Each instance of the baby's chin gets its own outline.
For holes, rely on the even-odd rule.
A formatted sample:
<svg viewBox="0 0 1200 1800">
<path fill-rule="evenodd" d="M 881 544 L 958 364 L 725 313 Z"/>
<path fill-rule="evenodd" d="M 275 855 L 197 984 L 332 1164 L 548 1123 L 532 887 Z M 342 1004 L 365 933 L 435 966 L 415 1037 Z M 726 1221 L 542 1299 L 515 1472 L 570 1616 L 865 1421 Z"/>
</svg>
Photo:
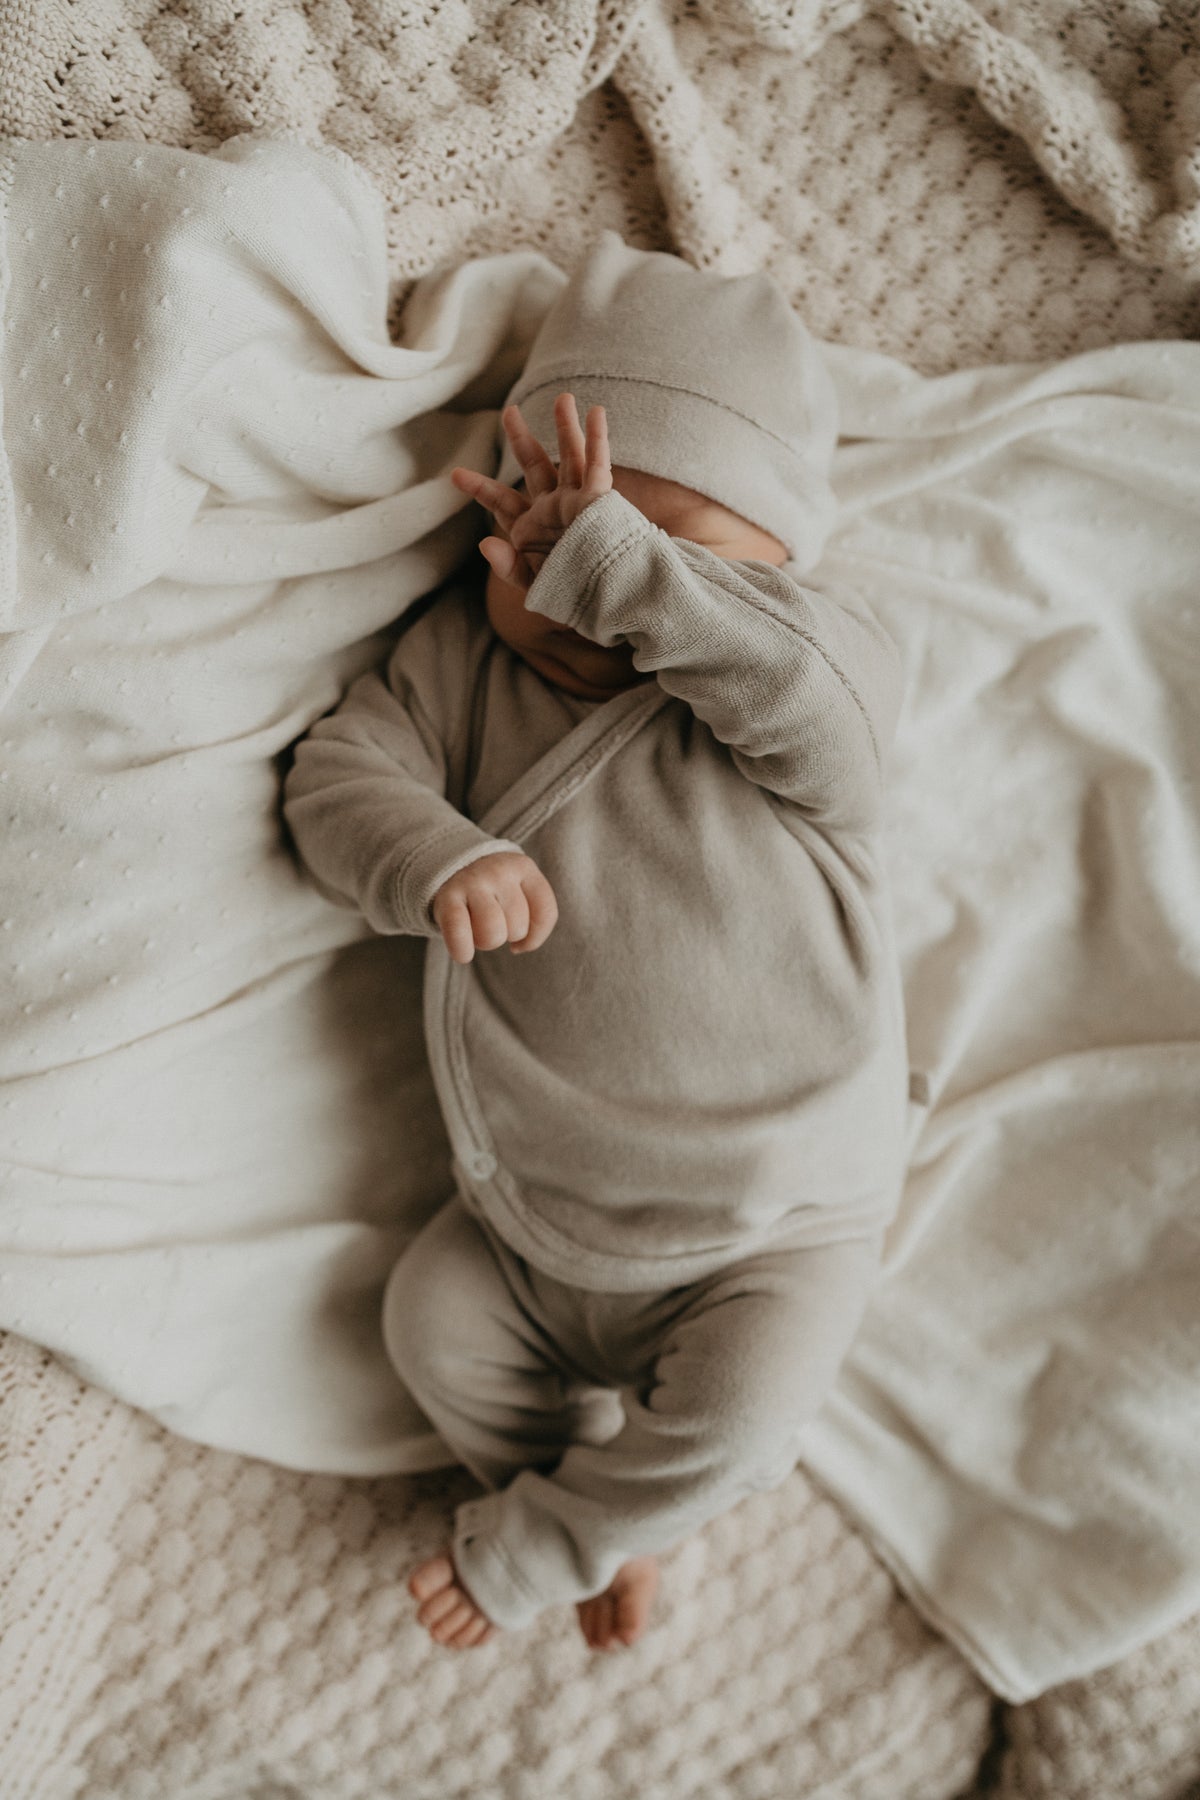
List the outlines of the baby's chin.
<svg viewBox="0 0 1200 1800">
<path fill-rule="evenodd" d="M 626 664 L 614 662 L 611 666 L 611 679 L 600 680 L 583 674 L 574 666 L 547 652 L 524 647 L 520 652 L 525 661 L 545 680 L 575 697 L 592 700 L 605 700 L 642 683 L 652 677 L 637 671 L 630 672 Z"/>
</svg>

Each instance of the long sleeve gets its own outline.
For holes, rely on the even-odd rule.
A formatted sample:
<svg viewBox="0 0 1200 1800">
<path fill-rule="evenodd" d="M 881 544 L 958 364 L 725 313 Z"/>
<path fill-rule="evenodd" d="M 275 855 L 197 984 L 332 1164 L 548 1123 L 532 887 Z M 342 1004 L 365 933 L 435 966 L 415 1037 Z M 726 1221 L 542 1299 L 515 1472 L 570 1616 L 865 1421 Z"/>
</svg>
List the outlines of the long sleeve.
<svg viewBox="0 0 1200 1800">
<path fill-rule="evenodd" d="M 607 646 L 625 638 L 634 646 L 634 664 L 687 704 L 726 746 L 743 775 L 786 800 L 822 828 L 868 831 L 879 819 L 885 761 L 902 697 L 901 663 L 896 646 L 859 596 L 840 587 L 810 588 L 765 562 L 729 562 L 699 546 L 668 536 L 615 491 L 585 509 L 554 547 L 527 595 L 527 606 Z"/>
<path fill-rule="evenodd" d="M 461 631 L 450 630 L 450 642 L 440 642 L 434 613 L 441 600 L 397 643 L 383 675 L 374 670 L 356 679 L 335 711 L 315 724 L 298 745 L 285 788 L 284 813 L 302 861 L 319 891 L 335 904 L 358 908 L 378 933 L 437 936 L 430 903 L 445 880 L 475 859 L 498 850 L 521 851 L 521 845 L 485 834 L 446 798 L 449 747 L 458 735 L 472 682 Z"/>
</svg>

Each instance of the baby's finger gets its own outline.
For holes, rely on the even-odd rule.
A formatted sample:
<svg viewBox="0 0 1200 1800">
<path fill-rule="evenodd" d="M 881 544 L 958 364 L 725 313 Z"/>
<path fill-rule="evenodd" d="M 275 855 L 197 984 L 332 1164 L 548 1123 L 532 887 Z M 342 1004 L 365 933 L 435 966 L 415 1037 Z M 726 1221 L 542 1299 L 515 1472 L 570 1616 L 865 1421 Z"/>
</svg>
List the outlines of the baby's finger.
<svg viewBox="0 0 1200 1800">
<path fill-rule="evenodd" d="M 461 898 L 456 897 L 448 900 L 435 902 L 434 917 L 440 928 L 446 948 L 454 961 L 463 964 L 471 962 L 474 952 L 474 935 L 471 921 L 465 901 Z"/>
<path fill-rule="evenodd" d="M 496 536 L 488 536 L 481 540 L 479 546 L 480 551 L 489 565 L 502 580 L 509 580 L 514 572 L 519 559 L 518 553 L 511 544 L 504 539 Z"/>
<path fill-rule="evenodd" d="M 507 934 L 510 949 L 527 936 L 530 928 L 530 913 L 528 900 L 522 887 L 517 883 L 504 894 L 504 907 L 507 923 Z"/>
<path fill-rule="evenodd" d="M 468 895 L 467 904 L 471 916 L 474 944 L 478 949 L 487 950 L 498 948 L 508 940 L 508 930 L 504 910 L 495 894 L 487 889 L 478 889 Z"/>
<path fill-rule="evenodd" d="M 589 409 L 586 422 L 585 472 L 582 485 L 589 491 L 607 492 L 612 487 L 612 476 L 606 412 L 603 406 L 597 405 Z"/>
<path fill-rule="evenodd" d="M 585 437 L 580 425 L 575 397 L 567 391 L 556 397 L 554 409 L 559 449 L 559 483 L 579 488 L 582 484 L 585 472 Z"/>
<path fill-rule="evenodd" d="M 558 480 L 557 472 L 551 458 L 526 424 L 515 402 L 503 411 L 502 422 L 513 450 L 525 476 L 527 492 L 535 498 L 556 488 Z"/>
<path fill-rule="evenodd" d="M 536 568 L 529 558 L 519 553 L 504 539 L 492 536 L 481 540 L 479 547 L 483 555 L 500 579 L 524 590 L 528 590 L 532 586 L 536 573 Z M 536 566 L 540 566 L 540 558 Z"/>
<path fill-rule="evenodd" d="M 529 502 L 525 495 L 479 472 L 457 466 L 451 472 L 451 479 L 456 487 L 483 505 L 496 516 L 506 521 L 516 520 L 528 507 Z"/>
<path fill-rule="evenodd" d="M 557 921 L 558 913 L 556 898 L 549 882 L 540 869 L 533 869 L 522 877 L 521 884 L 529 903 L 530 927 L 527 936 L 513 946 L 518 953 L 537 949 L 547 940 Z"/>
</svg>

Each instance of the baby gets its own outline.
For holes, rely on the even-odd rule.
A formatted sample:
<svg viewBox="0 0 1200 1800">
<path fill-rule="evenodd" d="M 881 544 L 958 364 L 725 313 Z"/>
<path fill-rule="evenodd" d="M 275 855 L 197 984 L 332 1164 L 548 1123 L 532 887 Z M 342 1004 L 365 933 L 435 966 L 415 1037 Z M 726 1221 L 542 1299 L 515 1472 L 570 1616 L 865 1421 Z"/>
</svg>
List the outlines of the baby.
<svg viewBox="0 0 1200 1800">
<path fill-rule="evenodd" d="M 812 340 L 768 277 L 716 277 L 605 234 L 549 312 L 502 417 L 508 441 L 497 480 L 459 468 L 452 479 L 494 515 L 483 604 L 473 579 L 442 591 L 400 638 L 383 671 L 365 674 L 298 747 L 285 808 L 301 856 L 321 891 L 383 931 L 428 937 L 424 1010 L 430 1061 L 451 1144 L 456 1191 L 400 1256 L 384 1293 L 383 1338 L 398 1372 L 446 1443 L 487 1491 L 457 1508 L 451 1542 L 410 1576 L 420 1620 L 440 1643 L 467 1648 L 574 1601 L 587 1643 L 602 1650 L 636 1642 L 648 1625 L 660 1552 L 794 1468 L 801 1434 L 829 1392 L 869 1297 L 902 1178 L 907 1069 L 901 989 L 879 850 L 883 770 L 902 688 L 896 648 L 856 593 L 801 581 L 818 557 L 834 511 L 828 473 L 836 431 L 833 390 Z"/>
</svg>

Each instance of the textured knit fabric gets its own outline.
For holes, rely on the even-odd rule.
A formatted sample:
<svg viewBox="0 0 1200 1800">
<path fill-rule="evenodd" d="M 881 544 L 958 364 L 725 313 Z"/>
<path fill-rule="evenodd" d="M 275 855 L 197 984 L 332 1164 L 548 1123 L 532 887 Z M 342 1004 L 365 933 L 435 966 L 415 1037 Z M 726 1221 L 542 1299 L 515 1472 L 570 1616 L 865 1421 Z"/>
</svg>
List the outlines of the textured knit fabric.
<svg viewBox="0 0 1200 1800">
<path fill-rule="evenodd" d="M 588 1650 L 571 1607 L 553 1609 L 518 1638 L 503 1634 L 467 1657 L 438 1647 L 417 1620 L 405 1579 L 415 1563 L 443 1546 L 454 1509 L 480 1494 L 465 1468 L 416 1478 L 352 1481 L 304 1474 L 189 1442 L 81 1379 L 28 1340 L 4 1336 L 0 1383 L 2 1543 L 6 1579 L 0 1584 L 0 1794 L 6 1800 L 351 1800 L 623 1800 L 743 1800 L 831 1783 L 866 1800 L 955 1800 L 967 1789 L 988 1741 L 991 1697 L 955 1649 L 914 1612 L 851 1523 L 798 1469 L 780 1488 L 752 1496 L 665 1555 L 655 1618 L 644 1640 L 618 1657 Z M 1124 1758 L 1154 1755 L 1128 1704 L 1119 1707 Z M 1126 1800 L 1115 1788 L 1095 1787 L 1085 1800 Z"/>
<path fill-rule="evenodd" d="M 836 513 L 828 470 L 837 435 L 836 397 L 813 337 L 774 282 L 762 272 L 729 278 L 694 269 L 680 258 L 630 247 L 609 231 L 584 258 L 546 316 L 508 401 L 518 403 L 529 429 L 553 450 L 556 443 L 553 409 L 559 391 L 573 391 L 581 416 L 594 404 L 606 409 L 612 462 L 678 482 L 719 502 L 780 539 L 794 565 L 806 571 L 816 563 Z M 521 472 L 506 438 L 498 478 L 511 483 Z"/>
<path fill-rule="evenodd" d="M 818 335 L 896 355 L 930 372 L 979 362 L 1055 356 L 1119 338 L 1184 334 L 1197 321 L 1195 149 L 1200 132 L 1195 11 L 1166 0 L 1004 0 L 653 0 L 429 0 L 417 20 L 394 3 L 361 8 L 269 0 L 232 9 L 224 0 L 192 0 L 182 21 L 172 0 L 142 0 L 135 12 L 101 0 L 48 0 L 8 9 L 0 39 L 0 130 L 33 138 L 131 137 L 204 152 L 238 132 L 297 134 L 349 153 L 386 195 L 395 270 L 410 278 L 451 257 L 535 244 L 569 267 L 603 225 L 732 273 L 767 266 Z"/>
<path fill-rule="evenodd" d="M 456 1511 L 452 1554 L 457 1574 L 489 1620 L 511 1630 L 526 1625 L 544 1609 L 603 1592 L 626 1559 L 666 1551 L 753 1493 L 776 1488 L 793 1470 L 802 1429 L 819 1411 L 856 1329 L 878 1270 L 881 1237 L 736 1258 L 705 1279 L 648 1295 L 592 1293 L 537 1271 L 454 1198 L 429 1223 L 399 1259 L 384 1296 L 384 1339 L 401 1375 L 460 1459 L 491 1492 Z"/>
<path fill-rule="evenodd" d="M 631 642 L 637 669 L 656 676 L 595 707 L 498 794 L 489 773 L 504 744 L 527 744 L 541 714 L 563 719 L 557 692 L 499 640 L 470 588 L 440 597 L 398 644 L 385 675 L 366 675 L 297 748 L 284 808 L 302 858 L 326 889 L 361 907 L 376 930 L 428 935 L 425 1018 L 431 1063 L 463 1190 L 517 1251 L 551 1274 L 585 1287 L 632 1291 L 693 1279 L 756 1247 L 870 1235 L 888 1221 L 899 1195 L 908 1091 L 902 1003 L 884 876 L 874 844 L 883 818 L 884 763 L 902 692 L 897 651 L 858 595 L 803 588 L 786 568 L 731 562 L 661 531 L 615 491 L 589 506 L 551 551 L 526 605 L 600 643 Z M 469 855 L 522 846 L 549 877 L 560 917 L 546 944 L 526 958 L 491 952 L 454 964 L 429 911 L 437 890 Z"/>
</svg>

